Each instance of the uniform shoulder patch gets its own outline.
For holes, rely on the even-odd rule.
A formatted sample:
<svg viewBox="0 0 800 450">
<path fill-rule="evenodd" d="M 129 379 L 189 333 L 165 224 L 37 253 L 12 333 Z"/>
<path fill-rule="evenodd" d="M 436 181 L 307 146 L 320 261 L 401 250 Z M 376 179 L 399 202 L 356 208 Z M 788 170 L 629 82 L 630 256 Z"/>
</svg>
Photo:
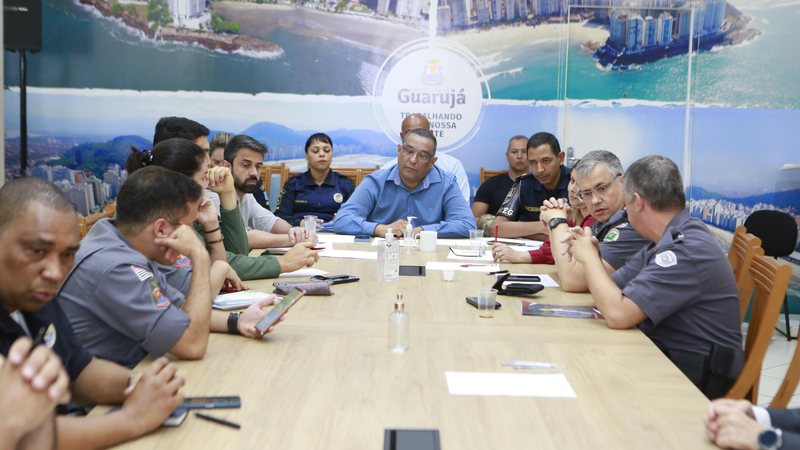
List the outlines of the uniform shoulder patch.
<svg viewBox="0 0 800 450">
<path fill-rule="evenodd" d="M 342 203 L 343 199 L 343 195 L 340 193 L 338 192 L 333 195 L 333 200 L 337 203 Z"/>
<path fill-rule="evenodd" d="M 152 278 L 153 274 L 149 271 L 141 267 L 133 265 L 130 266 L 131 269 L 140 281 L 144 281 L 150 278 Z"/>
<path fill-rule="evenodd" d="M 153 301 L 153 305 L 158 309 L 165 309 L 170 306 L 171 302 L 169 298 L 168 298 L 162 293 L 160 288 L 156 282 L 152 279 L 151 284 L 152 289 L 151 294 Z"/>
<path fill-rule="evenodd" d="M 613 242 L 618 240 L 619 238 L 620 233 L 618 229 L 619 228 L 611 228 L 606 234 L 603 240 L 603 241 L 608 242 Z"/>
<path fill-rule="evenodd" d="M 675 254 L 670 250 L 665 251 L 655 255 L 654 261 L 658 266 L 666 268 L 677 265 L 677 258 Z"/>
</svg>

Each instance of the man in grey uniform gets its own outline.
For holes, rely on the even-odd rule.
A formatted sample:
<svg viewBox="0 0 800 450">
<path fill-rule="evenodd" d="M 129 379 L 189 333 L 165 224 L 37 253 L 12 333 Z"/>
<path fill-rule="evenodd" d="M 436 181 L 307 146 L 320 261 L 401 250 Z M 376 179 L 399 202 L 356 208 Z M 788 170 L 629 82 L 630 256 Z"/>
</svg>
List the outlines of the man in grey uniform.
<svg viewBox="0 0 800 450">
<path fill-rule="evenodd" d="M 639 327 L 708 398 L 724 396 L 742 370 L 743 358 L 737 289 L 730 265 L 704 224 L 700 220 L 690 217 L 686 208 L 681 176 L 675 163 L 663 156 L 649 156 L 636 161 L 626 173 L 624 192 L 630 224 L 650 242 L 610 277 L 597 251 L 597 242 L 587 230 L 572 228 L 568 242 L 570 255 L 583 265 L 588 285 L 598 308 L 606 318 L 609 327 L 619 329 Z"/>
<path fill-rule="evenodd" d="M 648 243 L 629 225 L 623 191 L 623 170 L 620 160 L 611 152 L 599 150 L 590 152 L 579 161 L 572 170 L 572 175 L 582 189 L 577 195 L 588 205 L 591 215 L 596 219 L 592 231 L 599 242 L 600 253 L 604 267 L 609 274 L 622 267 L 629 258 Z M 564 240 L 568 233 L 567 219 L 569 207 L 565 200 L 552 198 L 545 201 L 541 210 L 540 219 L 548 228 L 556 267 L 561 283 L 562 289 L 568 292 L 585 292 L 588 288 L 583 267 L 566 254 Z"/>
<path fill-rule="evenodd" d="M 58 296 L 76 334 L 91 354 L 132 367 L 148 354 L 158 356 L 168 352 L 182 359 L 199 359 L 205 355 L 209 331 L 227 331 L 252 337 L 260 337 L 253 325 L 265 314 L 260 308 L 272 303 L 272 296 L 252 306 L 240 316 L 235 313 L 229 316 L 211 309 L 212 294 L 209 279 L 210 257 L 190 225 L 196 218 L 199 204 L 203 197 L 202 188 L 190 177 L 154 165 L 134 172 L 122 187 L 118 196 L 116 220 L 100 220 L 84 239 L 76 256 L 74 265 Z M 187 295 L 168 283 L 167 279 L 158 269 L 158 264 L 174 264 L 180 254 L 191 258 L 193 271 Z"/>
</svg>

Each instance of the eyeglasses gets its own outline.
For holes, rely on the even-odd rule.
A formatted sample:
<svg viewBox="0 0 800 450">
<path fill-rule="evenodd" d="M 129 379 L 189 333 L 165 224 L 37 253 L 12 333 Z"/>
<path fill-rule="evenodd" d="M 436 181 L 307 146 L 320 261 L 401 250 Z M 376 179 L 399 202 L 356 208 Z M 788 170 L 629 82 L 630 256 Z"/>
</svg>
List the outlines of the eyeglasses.
<svg viewBox="0 0 800 450">
<path fill-rule="evenodd" d="M 594 197 L 603 198 L 607 195 L 611 185 L 615 182 L 617 178 L 621 177 L 621 174 L 617 174 L 611 181 L 597 186 L 591 189 L 579 191 L 577 194 L 578 199 L 584 202 L 588 202 Z"/>
<path fill-rule="evenodd" d="M 429 153 L 424 151 L 420 151 L 416 152 L 411 148 L 403 144 L 402 149 L 410 160 L 415 154 L 417 158 L 420 162 L 426 163 L 430 161 L 433 157 L 433 155 Z"/>
</svg>

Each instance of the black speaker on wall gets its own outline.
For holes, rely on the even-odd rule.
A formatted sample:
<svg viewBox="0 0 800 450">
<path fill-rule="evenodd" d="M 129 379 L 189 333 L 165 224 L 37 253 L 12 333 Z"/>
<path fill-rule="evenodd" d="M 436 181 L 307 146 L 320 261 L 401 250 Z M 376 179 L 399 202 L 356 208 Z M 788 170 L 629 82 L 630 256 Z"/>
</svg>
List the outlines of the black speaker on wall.
<svg viewBox="0 0 800 450">
<path fill-rule="evenodd" d="M 3 0 L 4 18 L 4 46 L 6 50 L 16 51 L 21 50 L 32 52 L 38 52 L 41 48 L 41 43 L 42 39 L 41 26 L 42 5 L 41 0 Z"/>
</svg>

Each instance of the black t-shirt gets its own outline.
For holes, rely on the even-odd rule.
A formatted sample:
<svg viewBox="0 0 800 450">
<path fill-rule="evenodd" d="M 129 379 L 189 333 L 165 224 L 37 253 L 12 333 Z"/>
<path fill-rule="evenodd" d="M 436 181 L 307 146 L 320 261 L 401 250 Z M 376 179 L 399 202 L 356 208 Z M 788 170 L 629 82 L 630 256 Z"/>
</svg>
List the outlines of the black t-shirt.
<svg viewBox="0 0 800 450">
<path fill-rule="evenodd" d="M 515 182 L 505 173 L 487 179 L 478 189 L 474 197 L 474 201 L 485 203 L 489 205 L 487 212 L 489 214 L 496 215 L 502 204 L 508 192 Z"/>
</svg>

